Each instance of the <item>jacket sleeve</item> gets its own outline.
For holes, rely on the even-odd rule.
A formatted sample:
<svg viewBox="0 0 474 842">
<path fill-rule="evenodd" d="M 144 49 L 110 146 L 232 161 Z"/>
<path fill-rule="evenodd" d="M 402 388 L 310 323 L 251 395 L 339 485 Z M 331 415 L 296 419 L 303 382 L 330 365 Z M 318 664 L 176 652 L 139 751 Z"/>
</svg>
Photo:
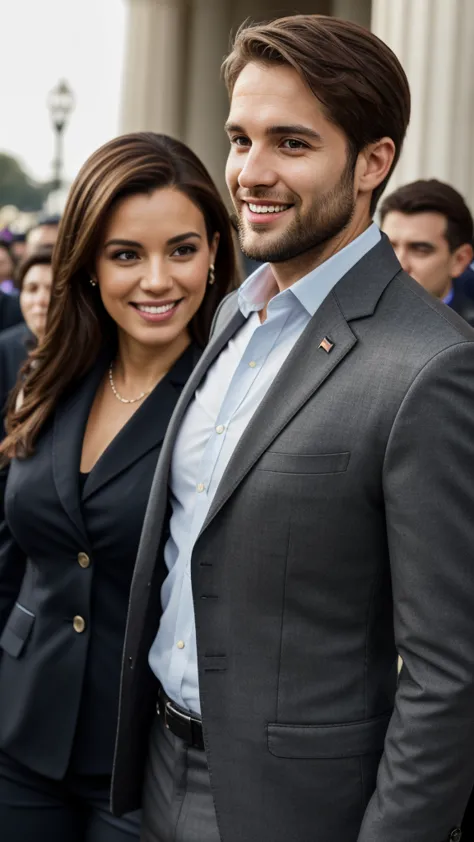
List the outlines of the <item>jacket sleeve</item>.
<svg viewBox="0 0 474 842">
<path fill-rule="evenodd" d="M 406 394 L 392 428 L 385 456 L 383 476 L 387 531 L 393 591 L 395 640 L 403 665 L 378 774 L 376 790 L 368 805 L 359 836 L 359 842 L 457 842 L 465 808 L 474 782 L 474 342 L 469 341 L 444 349 L 421 370 Z"/>
<path fill-rule="evenodd" d="M 5 491 L 8 473 L 8 469 L 4 468 L 0 470 L 0 633 L 1 633 L 17 598 L 25 572 L 26 562 L 26 557 L 12 536 L 5 519 L 4 507 Z"/>
</svg>

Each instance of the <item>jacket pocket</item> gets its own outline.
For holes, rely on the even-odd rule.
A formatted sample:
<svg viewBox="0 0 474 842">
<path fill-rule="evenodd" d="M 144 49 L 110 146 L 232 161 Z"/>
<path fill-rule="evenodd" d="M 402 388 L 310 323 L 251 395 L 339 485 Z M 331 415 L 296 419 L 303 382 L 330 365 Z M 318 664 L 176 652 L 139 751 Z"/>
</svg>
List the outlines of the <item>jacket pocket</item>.
<svg viewBox="0 0 474 842">
<path fill-rule="evenodd" d="M 319 474 L 340 473 L 347 470 L 350 458 L 350 452 L 309 454 L 283 453 L 275 451 L 267 451 L 262 457 L 255 467 L 259 470 L 282 473 L 309 474 Z"/>
<path fill-rule="evenodd" d="M 289 725 L 271 722 L 267 726 L 267 739 L 269 752 L 277 757 L 297 759 L 340 759 L 359 756 L 382 751 L 386 732 L 391 714 L 385 714 L 372 719 L 332 725 Z"/>
<path fill-rule="evenodd" d="M 35 619 L 35 615 L 19 603 L 16 603 L 10 615 L 0 638 L 0 646 L 6 653 L 15 658 L 19 657 L 31 633 Z"/>
</svg>

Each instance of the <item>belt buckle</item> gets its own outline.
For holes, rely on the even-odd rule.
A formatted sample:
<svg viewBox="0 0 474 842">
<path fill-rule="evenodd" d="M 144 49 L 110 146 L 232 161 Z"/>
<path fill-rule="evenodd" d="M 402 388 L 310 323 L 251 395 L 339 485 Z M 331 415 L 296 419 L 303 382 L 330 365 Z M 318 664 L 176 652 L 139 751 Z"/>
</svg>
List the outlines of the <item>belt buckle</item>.
<svg viewBox="0 0 474 842">
<path fill-rule="evenodd" d="M 170 727 L 168 721 L 168 716 L 171 714 L 187 723 L 189 726 L 191 723 L 191 717 L 185 713 L 177 709 L 170 700 L 167 700 L 165 704 L 164 716 L 165 726 L 169 731 Z"/>
</svg>

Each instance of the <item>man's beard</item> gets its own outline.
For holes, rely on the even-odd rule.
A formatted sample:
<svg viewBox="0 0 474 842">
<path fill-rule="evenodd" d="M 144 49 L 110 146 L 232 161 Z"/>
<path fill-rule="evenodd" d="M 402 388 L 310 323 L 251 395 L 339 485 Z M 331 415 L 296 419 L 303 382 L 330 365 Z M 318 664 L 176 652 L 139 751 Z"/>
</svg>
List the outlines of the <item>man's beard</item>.
<svg viewBox="0 0 474 842">
<path fill-rule="evenodd" d="M 275 242 L 248 247 L 245 242 L 247 230 L 241 218 L 238 219 L 238 231 L 241 250 L 246 257 L 254 260 L 275 263 L 280 263 L 290 261 L 309 251 L 313 251 L 317 254 L 323 251 L 326 244 L 348 226 L 353 216 L 355 208 L 353 185 L 355 162 L 349 154 L 345 168 L 338 182 L 330 191 L 318 197 L 308 212 L 303 216 L 296 210 L 294 220 Z M 261 190 L 252 190 L 252 196 L 257 199 L 275 199 Z"/>
</svg>

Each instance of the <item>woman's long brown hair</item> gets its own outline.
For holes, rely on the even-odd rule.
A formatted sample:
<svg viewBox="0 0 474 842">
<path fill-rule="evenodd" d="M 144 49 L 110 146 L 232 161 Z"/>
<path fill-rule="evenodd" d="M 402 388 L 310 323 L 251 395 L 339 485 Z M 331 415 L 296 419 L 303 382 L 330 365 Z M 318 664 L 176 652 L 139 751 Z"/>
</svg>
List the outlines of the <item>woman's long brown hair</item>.
<svg viewBox="0 0 474 842">
<path fill-rule="evenodd" d="M 206 168 L 187 146 L 169 137 L 152 133 L 136 133 L 119 137 L 105 144 L 87 160 L 73 183 L 61 223 L 53 258 L 53 286 L 47 326 L 43 340 L 24 366 L 10 400 L 6 424 L 8 435 L 0 446 L 0 459 L 5 462 L 14 457 L 24 458 L 32 453 L 39 433 L 54 411 L 61 397 L 91 369 L 102 349 L 107 346 L 113 354 L 116 343 L 116 325 L 103 306 L 98 293 L 89 282 L 104 226 L 114 204 L 126 196 L 150 192 L 161 187 L 176 187 L 189 197 L 200 209 L 204 216 L 209 243 L 216 231 L 221 235 L 215 263 L 215 285 L 208 285 L 202 305 L 190 324 L 191 335 L 201 347 L 207 342 L 212 319 L 218 304 L 236 282 L 236 263 L 230 220 L 224 204 Z"/>
</svg>

